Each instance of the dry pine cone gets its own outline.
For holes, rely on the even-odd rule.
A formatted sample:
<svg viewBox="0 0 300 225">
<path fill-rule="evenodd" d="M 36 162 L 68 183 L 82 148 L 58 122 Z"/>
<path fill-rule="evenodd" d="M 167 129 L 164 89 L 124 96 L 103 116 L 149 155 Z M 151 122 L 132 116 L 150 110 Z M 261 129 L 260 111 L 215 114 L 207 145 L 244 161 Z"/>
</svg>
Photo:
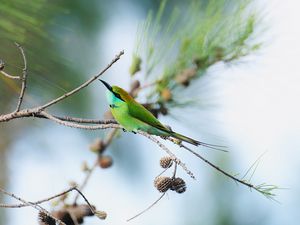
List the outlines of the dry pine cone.
<svg viewBox="0 0 300 225">
<path fill-rule="evenodd" d="M 185 181 L 181 178 L 177 177 L 179 178 L 175 178 L 172 182 L 172 184 L 170 188 L 170 189 L 177 192 L 178 193 L 184 193 L 186 190 L 186 185 Z"/>
<path fill-rule="evenodd" d="M 170 168 L 172 166 L 173 162 L 172 158 L 168 156 L 164 156 L 166 157 L 162 157 L 160 160 L 160 165 L 161 167 L 167 169 L 165 168 Z"/>
<path fill-rule="evenodd" d="M 160 177 L 162 176 L 155 178 L 154 182 L 154 186 L 156 187 L 158 191 L 163 193 L 167 191 L 171 188 L 172 182 L 172 178 L 168 177 Z"/>
</svg>

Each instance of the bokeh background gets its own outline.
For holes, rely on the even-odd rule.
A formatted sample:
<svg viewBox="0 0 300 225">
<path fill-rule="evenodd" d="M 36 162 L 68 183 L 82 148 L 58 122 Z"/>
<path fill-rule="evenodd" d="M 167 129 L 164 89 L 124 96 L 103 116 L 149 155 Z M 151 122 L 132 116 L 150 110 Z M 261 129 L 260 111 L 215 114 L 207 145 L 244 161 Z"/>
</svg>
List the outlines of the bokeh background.
<svg viewBox="0 0 300 225">
<path fill-rule="evenodd" d="M 187 192 L 181 195 L 170 193 L 148 212 L 134 220 L 130 224 L 266 224 L 274 225 L 285 224 L 297 224 L 299 220 L 299 204 L 300 178 L 298 174 L 299 165 L 300 129 L 299 85 L 300 31 L 298 24 L 300 3 L 295 0 L 256 1 L 254 5 L 260 12 L 264 29 L 258 38 L 264 42 L 263 48 L 243 61 L 229 66 L 220 64 L 211 67 L 202 78 L 198 80 L 190 94 L 202 103 L 197 109 L 176 109 L 170 117 L 161 117 L 162 121 L 182 133 L 210 143 L 222 143 L 229 147 L 230 153 L 225 154 L 204 149 L 200 149 L 207 158 L 230 171 L 243 174 L 260 155 L 265 152 L 253 178 L 253 182 L 275 184 L 286 189 L 278 190 L 276 198 L 280 203 L 268 200 L 261 195 L 236 184 L 182 150 L 168 144 L 192 170 L 196 174 L 197 180 L 191 180 L 182 171 L 178 172 L 187 182 Z M 5 61 L 7 72 L 20 75 L 22 67 L 21 57 L 13 42 L 23 43 L 27 54 L 29 70 L 28 92 L 25 99 L 26 106 L 35 106 L 62 94 L 101 69 L 121 50 L 125 49 L 125 55 L 103 77 L 106 81 L 129 89 L 129 72 L 138 26 L 147 16 L 149 10 L 157 11 L 160 1 L 135 0 L 115 1 L 42 1 L 0 0 L 0 58 Z M 0 124 L 0 186 L 28 200 L 37 200 L 65 189 L 70 181 L 81 182 L 85 175 L 79 167 L 84 160 L 90 165 L 96 156 L 89 151 L 89 145 L 96 138 L 105 134 L 101 131 L 84 131 L 63 127 L 48 121 L 36 119 L 23 119 Z M 106 221 L 100 221 L 93 217 L 86 219 L 86 224 L 127 224 L 126 220 L 148 206 L 160 196 L 153 186 L 153 179 L 161 170 L 158 163 L 164 152 L 144 138 L 137 135 L 125 133 L 115 140 L 106 153 L 114 157 L 114 166 L 106 170 L 96 170 L 84 191 L 88 199 L 99 208 L 109 213 Z M 95 83 L 79 94 L 51 108 L 51 113 L 100 119 L 107 108 L 102 85 Z M 37 224 L 37 212 L 31 208 L 16 209 L 0 209 L 0 224 L 12 225 L 27 224 Z M 13 109 L 18 95 L 18 86 L 15 81 L 0 78 L 0 112 L 5 113 Z M 13 203 L 12 199 L 0 195 L 1 202 Z M 170 1 L 180 7 L 180 1 Z"/>
</svg>

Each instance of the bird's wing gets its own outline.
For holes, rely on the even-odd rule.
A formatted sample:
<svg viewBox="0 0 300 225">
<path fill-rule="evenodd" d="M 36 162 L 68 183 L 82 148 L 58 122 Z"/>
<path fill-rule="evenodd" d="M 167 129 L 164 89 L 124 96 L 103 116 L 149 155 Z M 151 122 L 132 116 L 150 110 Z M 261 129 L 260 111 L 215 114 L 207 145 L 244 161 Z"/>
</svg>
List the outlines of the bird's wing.
<svg viewBox="0 0 300 225">
<path fill-rule="evenodd" d="M 162 124 L 159 121 L 154 115 L 143 106 L 137 102 L 133 100 L 132 104 L 128 104 L 128 111 L 131 116 L 137 119 L 158 129 L 164 131 L 169 132 L 171 131 Z"/>
</svg>

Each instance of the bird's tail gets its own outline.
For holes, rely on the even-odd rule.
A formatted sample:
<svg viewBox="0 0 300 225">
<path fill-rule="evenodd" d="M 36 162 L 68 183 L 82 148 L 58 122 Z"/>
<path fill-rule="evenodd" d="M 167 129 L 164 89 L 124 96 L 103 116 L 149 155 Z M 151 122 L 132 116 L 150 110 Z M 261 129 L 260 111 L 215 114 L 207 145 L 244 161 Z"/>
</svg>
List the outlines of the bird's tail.
<svg viewBox="0 0 300 225">
<path fill-rule="evenodd" d="M 175 132 L 171 132 L 171 136 L 182 141 L 189 143 L 193 145 L 197 146 L 201 145 L 205 147 L 217 150 L 227 152 L 227 150 L 223 149 L 227 147 L 225 146 L 210 144 L 203 142 L 198 141 L 188 137 Z"/>
</svg>

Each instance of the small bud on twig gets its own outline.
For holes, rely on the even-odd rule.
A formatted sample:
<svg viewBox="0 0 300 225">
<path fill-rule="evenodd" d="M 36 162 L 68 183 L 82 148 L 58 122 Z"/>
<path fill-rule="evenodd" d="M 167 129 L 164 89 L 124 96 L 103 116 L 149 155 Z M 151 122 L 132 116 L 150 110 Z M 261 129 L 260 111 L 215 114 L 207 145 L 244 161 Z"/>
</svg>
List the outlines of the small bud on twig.
<svg viewBox="0 0 300 225">
<path fill-rule="evenodd" d="M 105 145 L 103 141 L 104 140 L 102 140 L 98 138 L 98 139 L 95 140 L 90 146 L 90 150 L 93 152 L 97 153 L 101 152 L 102 148 L 103 149 Z"/>
<path fill-rule="evenodd" d="M 81 165 L 81 169 L 83 172 L 87 172 L 91 170 L 90 169 L 86 161 L 83 161 Z"/>
<path fill-rule="evenodd" d="M 107 215 L 107 213 L 103 211 L 96 211 L 95 213 L 95 217 L 96 215 L 99 219 L 103 220 L 106 219 Z"/>
<path fill-rule="evenodd" d="M 72 181 L 69 181 L 69 186 L 74 187 L 78 186 L 78 184 L 74 181 L 70 180 Z"/>
<path fill-rule="evenodd" d="M 98 165 L 102 168 L 108 168 L 112 166 L 113 162 L 112 157 L 108 156 L 106 156 L 100 155 L 98 158 Z"/>
</svg>

